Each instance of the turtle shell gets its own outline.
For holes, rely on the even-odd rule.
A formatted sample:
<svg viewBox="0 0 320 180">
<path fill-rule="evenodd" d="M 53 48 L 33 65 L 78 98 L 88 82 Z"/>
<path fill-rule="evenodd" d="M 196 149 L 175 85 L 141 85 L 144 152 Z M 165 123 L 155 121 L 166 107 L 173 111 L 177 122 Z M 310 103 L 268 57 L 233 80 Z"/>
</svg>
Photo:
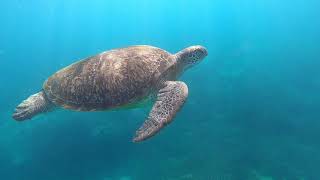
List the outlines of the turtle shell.
<svg viewBox="0 0 320 180">
<path fill-rule="evenodd" d="M 131 47 L 112 50 L 79 61 L 58 71 L 46 80 L 43 86 L 43 89 L 49 99 L 55 104 L 63 107 L 67 109 L 82 111 L 88 111 L 103 110 L 111 108 L 117 108 L 139 102 L 149 96 L 155 90 L 160 78 L 174 63 L 174 56 L 164 50 L 150 46 L 131 46 Z"/>
</svg>

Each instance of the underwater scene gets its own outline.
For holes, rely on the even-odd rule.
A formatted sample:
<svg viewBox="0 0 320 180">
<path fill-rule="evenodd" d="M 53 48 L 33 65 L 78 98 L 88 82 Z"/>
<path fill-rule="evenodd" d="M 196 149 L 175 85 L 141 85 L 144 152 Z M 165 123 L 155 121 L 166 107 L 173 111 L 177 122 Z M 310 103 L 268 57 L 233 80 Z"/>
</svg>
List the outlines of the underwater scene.
<svg viewBox="0 0 320 180">
<path fill-rule="evenodd" d="M 91 0 L 0 0 L 0 180 L 320 180 L 320 175 L 320 10 L 320 1 L 315 0 Z M 70 84 L 57 87 L 58 80 L 54 77 L 52 87 L 42 91 L 44 82 L 54 73 L 80 60 L 97 55 L 108 50 L 129 47 L 134 45 L 149 45 L 166 50 L 150 54 L 142 54 L 141 58 L 151 60 L 159 56 L 166 62 L 172 63 L 175 57 L 189 58 L 189 54 L 200 49 L 203 54 L 193 53 L 189 62 L 202 61 L 190 68 L 179 71 L 172 64 L 164 66 L 166 70 L 160 72 L 158 67 L 149 63 L 143 66 L 132 64 L 128 77 L 140 77 L 141 82 L 154 76 L 144 76 L 148 70 L 158 72 L 157 77 L 166 77 L 165 88 L 160 90 L 167 99 L 163 101 L 149 99 L 145 104 L 135 99 L 129 108 L 119 104 L 120 110 L 103 111 L 90 108 L 85 111 L 76 111 L 88 107 L 85 100 L 76 107 L 69 105 L 64 97 L 52 109 L 47 103 L 54 103 L 53 96 L 49 97 L 52 88 L 58 91 L 50 95 L 58 95 L 67 90 Z M 154 102 L 158 120 L 164 122 L 165 129 L 155 124 L 144 124 L 146 128 L 155 127 L 155 135 L 134 143 L 135 133 L 150 133 L 139 129 L 147 118 Z M 143 53 L 148 46 L 139 46 L 140 50 L 135 51 L 123 50 L 127 58 L 125 62 L 135 62 L 130 53 Z M 25 109 L 23 121 L 12 113 Z M 40 91 L 46 94 L 25 101 L 28 97 Z M 119 66 L 116 61 L 109 71 L 96 73 L 114 72 Z M 120 96 L 111 100 L 117 103 L 128 98 Z M 77 95 L 78 100 L 85 97 L 89 91 L 81 91 L 82 95 Z M 142 83 L 151 91 L 157 85 Z M 114 92 L 119 93 L 128 87 L 123 84 L 124 89 L 115 88 Z M 66 73 L 62 78 L 72 78 L 72 73 Z M 88 79 L 82 83 L 100 84 Z M 43 112 L 31 118 L 30 112 L 36 112 Z M 77 63 L 75 71 L 84 72 Z M 191 46 L 192 52 L 180 51 Z M 74 96 L 80 91 L 72 88 Z M 174 79 L 172 74 L 182 75 Z M 139 92 L 144 88 L 134 88 Z M 110 55 L 109 59 L 113 60 L 114 56 Z M 18 106 L 23 100 L 25 104 Z"/>
</svg>

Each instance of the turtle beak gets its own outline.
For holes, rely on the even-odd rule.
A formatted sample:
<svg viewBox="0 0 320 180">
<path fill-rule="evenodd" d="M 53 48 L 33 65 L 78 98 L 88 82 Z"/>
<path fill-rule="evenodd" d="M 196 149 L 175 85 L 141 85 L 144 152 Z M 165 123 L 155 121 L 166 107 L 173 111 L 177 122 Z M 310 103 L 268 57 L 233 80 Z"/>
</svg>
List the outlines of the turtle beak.
<svg viewBox="0 0 320 180">
<path fill-rule="evenodd" d="M 208 54 L 208 52 L 206 48 L 205 47 L 201 47 L 204 49 L 202 49 L 204 54 L 204 56 L 205 58 Z"/>
<path fill-rule="evenodd" d="M 196 46 L 196 48 L 200 51 L 202 55 L 202 59 L 206 57 L 208 54 L 208 52 L 206 48 L 200 45 Z"/>
</svg>

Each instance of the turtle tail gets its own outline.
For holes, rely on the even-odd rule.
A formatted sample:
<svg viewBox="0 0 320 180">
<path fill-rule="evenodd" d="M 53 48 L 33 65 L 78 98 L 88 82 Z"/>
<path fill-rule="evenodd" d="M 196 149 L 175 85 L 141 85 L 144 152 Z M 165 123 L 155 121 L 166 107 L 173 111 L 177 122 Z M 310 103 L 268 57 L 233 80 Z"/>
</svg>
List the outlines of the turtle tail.
<svg viewBox="0 0 320 180">
<path fill-rule="evenodd" d="M 14 112 L 12 117 L 16 120 L 18 121 L 22 121 L 28 119 L 30 119 L 36 115 L 41 113 L 49 111 L 53 106 L 53 104 L 47 98 L 44 92 L 42 91 L 40 91 L 40 92 L 30 96 L 20 104 L 17 106 Z"/>
</svg>

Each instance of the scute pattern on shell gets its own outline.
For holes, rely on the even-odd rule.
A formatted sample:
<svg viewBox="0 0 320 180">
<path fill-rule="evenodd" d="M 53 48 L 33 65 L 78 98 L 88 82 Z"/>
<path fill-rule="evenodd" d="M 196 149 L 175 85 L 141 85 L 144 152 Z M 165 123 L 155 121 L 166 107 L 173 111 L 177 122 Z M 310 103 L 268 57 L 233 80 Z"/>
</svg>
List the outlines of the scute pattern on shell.
<svg viewBox="0 0 320 180">
<path fill-rule="evenodd" d="M 59 71 L 47 79 L 43 87 L 44 90 L 49 99 L 54 103 L 68 109 L 72 109 L 82 111 L 87 111 L 104 110 L 110 108 L 115 108 L 134 103 L 148 96 L 156 90 L 158 85 L 162 78 L 170 79 L 171 75 L 170 67 L 174 65 L 174 56 L 161 49 L 149 46 L 131 46 L 131 47 L 112 50 L 88 58 L 73 64 Z"/>
</svg>

